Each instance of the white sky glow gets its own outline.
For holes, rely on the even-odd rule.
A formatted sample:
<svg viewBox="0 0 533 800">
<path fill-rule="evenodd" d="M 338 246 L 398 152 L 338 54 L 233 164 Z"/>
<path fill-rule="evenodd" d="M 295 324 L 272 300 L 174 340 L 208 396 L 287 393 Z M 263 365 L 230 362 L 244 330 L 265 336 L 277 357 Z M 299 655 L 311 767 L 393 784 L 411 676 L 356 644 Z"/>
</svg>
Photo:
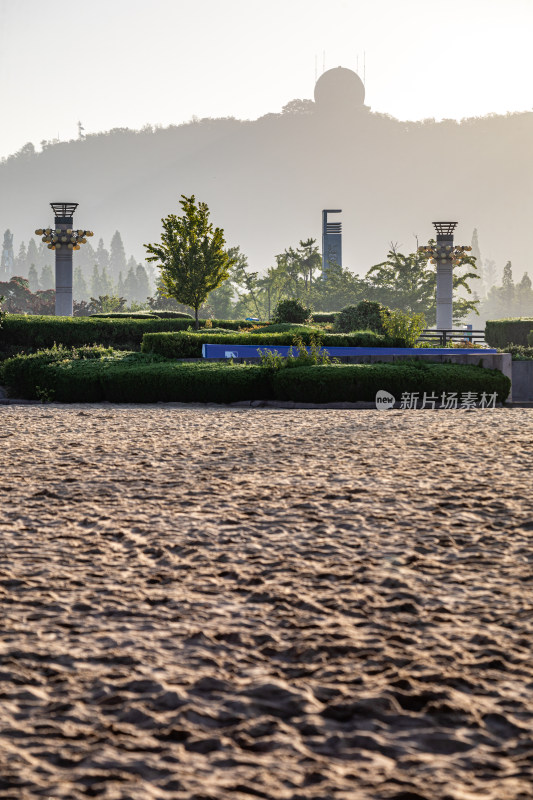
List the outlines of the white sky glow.
<svg viewBox="0 0 533 800">
<path fill-rule="evenodd" d="M 1 100 L 0 157 L 8 156 L 30 140 L 38 147 L 41 140 L 77 138 L 77 120 L 81 120 L 87 134 L 117 127 L 142 128 L 145 124 L 176 125 L 197 116 L 254 119 L 268 112 L 277 112 L 292 98 L 313 98 L 315 62 L 321 75 L 324 51 L 326 68 L 342 65 L 363 74 L 363 57 L 366 53 L 366 104 L 400 119 L 456 118 L 533 109 L 533 49 L 529 43 L 533 26 L 533 0 L 448 0 L 444 4 L 422 0 L 271 0 L 95 0 L 73 0 L 67 4 L 27 0 L 0 0 L 0 94 Z"/>
</svg>

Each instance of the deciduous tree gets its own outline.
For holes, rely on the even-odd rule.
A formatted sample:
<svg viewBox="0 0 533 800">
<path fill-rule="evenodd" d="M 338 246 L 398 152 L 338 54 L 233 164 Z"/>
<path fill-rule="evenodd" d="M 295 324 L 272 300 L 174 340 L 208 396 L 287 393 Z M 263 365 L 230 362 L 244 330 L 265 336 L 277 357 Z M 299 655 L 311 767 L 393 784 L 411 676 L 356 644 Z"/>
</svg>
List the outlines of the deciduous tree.
<svg viewBox="0 0 533 800">
<path fill-rule="evenodd" d="M 196 329 L 199 327 L 198 310 L 210 293 L 223 283 L 229 277 L 229 270 L 233 263 L 225 248 L 224 231 L 220 228 L 214 228 L 209 219 L 209 210 L 206 203 L 196 201 L 195 196 L 187 197 L 182 195 L 181 206 L 184 214 L 180 217 L 172 213 L 162 220 L 163 230 L 160 244 L 144 244 L 149 254 L 146 261 L 158 261 L 161 272 L 161 279 L 167 297 L 174 297 L 178 302 L 194 308 Z"/>
</svg>

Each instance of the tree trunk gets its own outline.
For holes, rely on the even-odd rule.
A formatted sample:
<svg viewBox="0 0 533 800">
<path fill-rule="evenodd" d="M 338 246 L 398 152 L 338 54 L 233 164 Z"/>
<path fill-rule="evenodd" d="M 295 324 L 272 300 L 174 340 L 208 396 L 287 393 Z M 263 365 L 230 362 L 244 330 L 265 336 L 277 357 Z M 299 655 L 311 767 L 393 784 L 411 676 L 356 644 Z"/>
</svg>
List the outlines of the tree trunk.
<svg viewBox="0 0 533 800">
<path fill-rule="evenodd" d="M 199 309 L 197 305 L 195 308 L 195 329 L 198 330 L 199 328 L 199 319 L 198 317 Z"/>
</svg>

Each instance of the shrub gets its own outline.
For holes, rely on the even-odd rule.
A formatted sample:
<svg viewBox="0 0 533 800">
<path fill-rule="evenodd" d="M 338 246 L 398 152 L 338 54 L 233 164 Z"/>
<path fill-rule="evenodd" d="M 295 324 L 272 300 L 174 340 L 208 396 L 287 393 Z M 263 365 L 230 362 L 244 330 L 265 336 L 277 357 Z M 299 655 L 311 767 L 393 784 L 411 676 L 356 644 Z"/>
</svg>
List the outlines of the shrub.
<svg viewBox="0 0 533 800">
<path fill-rule="evenodd" d="M 275 324 L 271 324 L 263 326 L 260 328 L 256 328 L 249 332 L 254 334 L 275 333 L 280 333 L 289 332 L 294 333 L 308 331 L 315 331 L 316 328 L 298 323 L 279 323 Z"/>
<path fill-rule="evenodd" d="M 477 392 L 498 393 L 498 402 L 504 402 L 510 392 L 510 379 L 498 371 L 468 365 L 410 363 L 368 364 L 315 366 L 279 370 L 273 373 L 273 386 L 277 398 L 305 402 L 324 403 L 334 401 L 374 401 L 377 391 L 381 389 L 390 392 L 399 400 L 403 392 L 418 392 L 421 398 L 424 391 L 433 392 L 439 397 L 445 392 Z"/>
<path fill-rule="evenodd" d="M 382 318 L 382 312 L 387 311 L 386 307 L 376 302 L 363 300 L 359 304 L 347 306 L 339 312 L 334 321 L 334 326 L 335 330 L 342 332 L 369 330 L 379 333 L 384 333 Z"/>
<path fill-rule="evenodd" d="M 151 319 L 158 318 L 158 315 L 150 312 L 129 312 L 119 312 L 97 313 L 89 315 L 92 318 L 117 318 L 146 319 Z"/>
<path fill-rule="evenodd" d="M 510 353 L 512 357 L 512 360 L 533 360 L 533 346 L 511 345 L 499 351 L 502 352 Z"/>
<path fill-rule="evenodd" d="M 193 320 L 194 318 L 192 315 L 185 312 L 154 309 L 153 310 L 153 314 L 161 318 L 168 319 L 188 319 Z"/>
<path fill-rule="evenodd" d="M 280 301 L 275 308 L 273 319 L 273 323 L 305 323 L 310 319 L 311 313 L 311 309 L 305 306 L 299 299 L 294 298 Z"/>
<path fill-rule="evenodd" d="M 420 335 L 425 327 L 425 318 L 423 314 L 411 314 L 403 312 L 400 310 L 391 310 L 383 308 L 380 311 L 384 332 L 392 337 L 400 337 L 404 339 L 408 347 L 414 348 Z"/>
<path fill-rule="evenodd" d="M 526 346 L 528 343 L 528 336 L 533 326 L 533 318 L 516 318 L 514 319 L 507 319 L 487 321 L 485 329 L 485 341 L 492 347 L 505 349 L 511 344 Z"/>
<path fill-rule="evenodd" d="M 289 351 L 288 357 L 282 357 L 278 352 L 267 349 L 264 350 L 258 349 L 260 356 L 262 367 L 269 370 L 275 370 L 320 364 L 326 365 L 332 363 L 330 357 L 323 349 L 323 337 L 319 334 L 314 334 L 310 336 L 309 351 L 300 336 L 295 336 L 293 342 L 294 346 Z M 335 363 L 339 359 L 334 359 Z"/>
<path fill-rule="evenodd" d="M 334 323 L 337 317 L 340 312 L 317 312 L 313 311 L 311 317 L 311 321 L 314 323 L 323 324 L 330 323 Z"/>
<path fill-rule="evenodd" d="M 115 294 L 111 295 L 105 294 L 107 295 L 99 295 L 98 298 L 91 297 L 89 304 L 92 312 L 96 314 L 111 314 L 125 311 L 127 302 L 126 299 Z"/>
<path fill-rule="evenodd" d="M 4 364 L 9 387 L 29 398 L 51 398 L 60 402 L 95 402 L 99 401 L 153 403 L 161 401 L 227 403 L 254 398 L 268 399 L 273 397 L 269 373 L 258 366 L 234 365 L 208 363 L 198 364 L 176 364 L 166 360 L 155 360 L 151 357 L 136 353 L 116 353 L 110 357 L 90 360 L 65 357 L 65 353 L 48 352 L 26 357 L 18 357 Z"/>
<path fill-rule="evenodd" d="M 528 345 L 529 346 L 533 348 L 533 330 L 531 330 L 527 337 L 527 341 Z"/>
<path fill-rule="evenodd" d="M 114 353 L 104 348 L 80 348 L 70 352 L 62 347 L 27 356 L 19 356 L 4 363 L 5 379 L 11 391 L 28 398 L 53 399 L 62 402 L 156 402 L 163 401 L 228 403 L 243 400 L 280 398 L 302 402 L 373 401 L 378 390 L 384 388 L 400 400 L 402 392 L 434 392 L 438 396 L 443 392 L 497 392 L 499 401 L 504 401 L 508 395 L 511 381 L 500 372 L 472 366 L 421 363 L 296 366 L 292 369 L 270 370 L 259 366 L 222 363 L 177 364 L 167 360 L 138 353 Z"/>
<path fill-rule="evenodd" d="M 122 349 L 139 350 L 144 332 L 187 330 L 193 320 L 189 318 L 173 318 L 169 319 L 149 318 L 145 319 L 122 317 L 107 317 L 103 318 L 7 315 L 0 336 L 0 349 L 5 350 L 12 345 L 34 351 L 39 348 L 53 347 L 54 343 L 72 347 L 77 347 L 96 343 Z M 247 322 L 239 321 L 212 320 L 212 324 L 232 330 L 238 330 L 240 326 L 246 326 Z M 206 321 L 200 321 L 201 326 Z"/>
<path fill-rule="evenodd" d="M 259 335 L 254 332 L 250 333 L 239 333 L 221 334 L 202 332 L 180 332 L 178 333 L 148 333 L 144 335 L 141 350 L 145 353 L 157 353 L 167 358 L 202 358 L 202 344 L 223 344 L 229 347 L 240 344 L 273 347 L 277 345 L 294 345 L 294 333 L 266 333 Z M 370 332 L 357 332 L 350 334 L 324 334 L 322 338 L 323 346 L 378 347 L 405 346 L 402 340 L 393 339 Z M 298 333 L 305 344 L 310 344 L 315 331 L 304 330 Z"/>
<path fill-rule="evenodd" d="M 6 383 L 17 395 L 28 398 L 36 398 L 36 387 L 40 386 L 44 389 L 51 389 L 43 375 L 43 370 L 55 363 L 66 362 L 70 363 L 79 360 L 99 360 L 113 355 L 113 349 L 99 346 L 75 348 L 54 347 L 47 350 L 43 350 L 33 354 L 16 356 L 3 362 L 3 377 Z M 90 392 L 87 401 L 93 396 Z"/>
</svg>

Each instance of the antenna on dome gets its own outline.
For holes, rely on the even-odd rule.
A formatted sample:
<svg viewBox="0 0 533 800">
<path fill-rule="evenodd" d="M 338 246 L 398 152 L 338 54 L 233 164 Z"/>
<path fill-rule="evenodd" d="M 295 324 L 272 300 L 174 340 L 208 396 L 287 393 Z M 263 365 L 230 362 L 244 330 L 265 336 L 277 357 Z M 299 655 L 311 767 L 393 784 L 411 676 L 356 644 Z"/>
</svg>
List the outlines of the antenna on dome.
<svg viewBox="0 0 533 800">
<path fill-rule="evenodd" d="M 366 53 L 364 50 L 363 57 L 363 82 L 366 86 Z"/>
<path fill-rule="evenodd" d="M 318 57 L 315 53 L 315 83 L 317 82 L 318 76 Z"/>
<path fill-rule="evenodd" d="M 356 60 L 356 71 L 358 75 L 359 73 L 359 57 L 357 53 Z"/>
</svg>

